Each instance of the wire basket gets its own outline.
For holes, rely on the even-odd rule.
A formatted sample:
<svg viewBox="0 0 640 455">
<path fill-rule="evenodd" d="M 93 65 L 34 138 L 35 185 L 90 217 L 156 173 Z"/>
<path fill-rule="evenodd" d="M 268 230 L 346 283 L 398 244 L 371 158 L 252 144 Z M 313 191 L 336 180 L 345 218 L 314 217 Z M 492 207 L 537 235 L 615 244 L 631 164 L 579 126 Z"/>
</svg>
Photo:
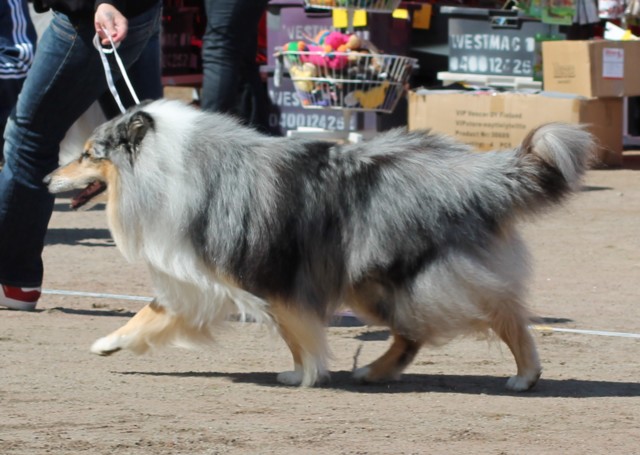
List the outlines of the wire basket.
<svg viewBox="0 0 640 455">
<path fill-rule="evenodd" d="M 326 9 L 344 8 L 347 9 L 360 9 L 372 12 L 389 12 L 395 10 L 400 4 L 401 0 L 304 0 L 305 6 L 313 8 Z"/>
<path fill-rule="evenodd" d="M 283 51 L 282 56 L 298 95 L 304 108 L 331 109 L 347 109 L 357 111 L 371 111 L 391 113 L 404 92 L 411 73 L 416 63 L 415 59 L 402 56 L 354 52 Z"/>
</svg>

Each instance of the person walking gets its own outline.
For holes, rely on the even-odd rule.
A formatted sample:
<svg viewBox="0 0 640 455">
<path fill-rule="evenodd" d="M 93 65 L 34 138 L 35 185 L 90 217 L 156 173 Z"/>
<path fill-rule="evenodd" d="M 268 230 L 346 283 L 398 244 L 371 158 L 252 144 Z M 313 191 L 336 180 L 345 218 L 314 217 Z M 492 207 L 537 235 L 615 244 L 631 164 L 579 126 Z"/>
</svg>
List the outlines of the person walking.
<svg viewBox="0 0 640 455">
<path fill-rule="evenodd" d="M 70 127 L 108 88 L 99 53 L 93 45 L 93 38 L 97 32 L 102 44 L 108 46 L 107 32 L 118 47 L 118 52 L 124 62 L 131 81 L 140 99 L 156 99 L 162 96 L 160 53 L 161 0 L 34 0 L 34 9 L 40 13 L 50 9 L 55 13 L 49 25 L 40 38 L 32 67 L 28 73 L 14 111 L 7 122 L 4 134 L 5 142 L 5 163 L 0 175 L 0 306 L 18 310 L 34 310 L 40 295 L 44 272 L 42 254 L 47 227 L 53 210 L 54 198 L 43 183 L 43 178 L 59 165 L 59 145 Z M 121 73 L 114 67 L 114 79 L 121 79 Z"/>
</svg>

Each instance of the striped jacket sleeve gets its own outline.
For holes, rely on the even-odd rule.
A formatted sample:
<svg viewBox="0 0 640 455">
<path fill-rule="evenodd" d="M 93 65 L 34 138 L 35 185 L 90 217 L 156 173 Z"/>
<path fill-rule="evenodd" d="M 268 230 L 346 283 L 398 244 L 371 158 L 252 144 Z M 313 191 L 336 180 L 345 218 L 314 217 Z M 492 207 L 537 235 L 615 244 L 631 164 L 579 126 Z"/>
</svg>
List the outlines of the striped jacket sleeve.
<svg viewBox="0 0 640 455">
<path fill-rule="evenodd" d="M 30 17 L 26 0 L 0 0 L 0 79 L 20 79 L 24 78 L 33 61 L 37 37 L 36 32 Z"/>
</svg>

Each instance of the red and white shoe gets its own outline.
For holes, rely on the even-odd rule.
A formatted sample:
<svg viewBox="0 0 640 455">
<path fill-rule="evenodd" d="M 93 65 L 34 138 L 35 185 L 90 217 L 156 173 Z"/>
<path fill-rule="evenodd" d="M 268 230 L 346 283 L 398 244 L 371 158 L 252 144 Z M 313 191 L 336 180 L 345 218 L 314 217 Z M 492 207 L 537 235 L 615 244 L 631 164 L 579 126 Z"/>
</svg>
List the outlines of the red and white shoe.
<svg viewBox="0 0 640 455">
<path fill-rule="evenodd" d="M 41 287 L 29 288 L 16 287 L 5 285 L 1 285 L 2 291 L 0 294 L 0 305 L 11 309 L 23 311 L 30 311 L 34 310 L 41 295 Z"/>
</svg>

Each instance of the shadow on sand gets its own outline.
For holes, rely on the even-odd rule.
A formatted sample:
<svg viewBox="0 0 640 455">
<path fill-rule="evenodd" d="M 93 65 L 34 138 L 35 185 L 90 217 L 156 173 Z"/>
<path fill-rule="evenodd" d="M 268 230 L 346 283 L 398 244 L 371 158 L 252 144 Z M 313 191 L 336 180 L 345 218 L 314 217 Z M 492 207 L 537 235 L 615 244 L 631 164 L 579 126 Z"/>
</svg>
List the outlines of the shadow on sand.
<svg viewBox="0 0 640 455">
<path fill-rule="evenodd" d="M 107 317 L 124 317 L 129 318 L 133 317 L 137 313 L 129 311 L 113 310 L 107 308 L 101 309 L 76 309 L 61 307 L 55 307 L 44 310 L 37 309 L 36 312 L 59 312 L 67 314 L 86 316 Z"/>
<path fill-rule="evenodd" d="M 355 393 L 381 393 L 390 394 L 413 393 L 449 393 L 478 395 L 515 396 L 526 398 L 554 397 L 571 398 L 632 397 L 640 396 L 640 383 L 616 382 L 573 379 L 541 379 L 533 390 L 522 393 L 509 392 L 504 387 L 507 378 L 482 375 L 404 374 L 400 381 L 380 384 L 361 384 L 354 382 L 349 371 L 331 372 L 331 381 L 318 387 Z M 286 387 L 276 382 L 276 374 L 264 372 L 234 373 L 199 372 L 142 372 L 126 371 L 113 373 L 123 375 L 164 376 L 180 378 L 202 377 L 207 378 L 225 378 L 237 383 L 248 383 L 268 387 Z"/>
<path fill-rule="evenodd" d="M 108 229 L 92 228 L 50 228 L 47 232 L 45 240 L 45 245 L 54 245 L 59 244 L 66 245 L 81 244 L 85 246 L 115 247 L 115 243 L 112 238 L 110 231 Z"/>
</svg>

